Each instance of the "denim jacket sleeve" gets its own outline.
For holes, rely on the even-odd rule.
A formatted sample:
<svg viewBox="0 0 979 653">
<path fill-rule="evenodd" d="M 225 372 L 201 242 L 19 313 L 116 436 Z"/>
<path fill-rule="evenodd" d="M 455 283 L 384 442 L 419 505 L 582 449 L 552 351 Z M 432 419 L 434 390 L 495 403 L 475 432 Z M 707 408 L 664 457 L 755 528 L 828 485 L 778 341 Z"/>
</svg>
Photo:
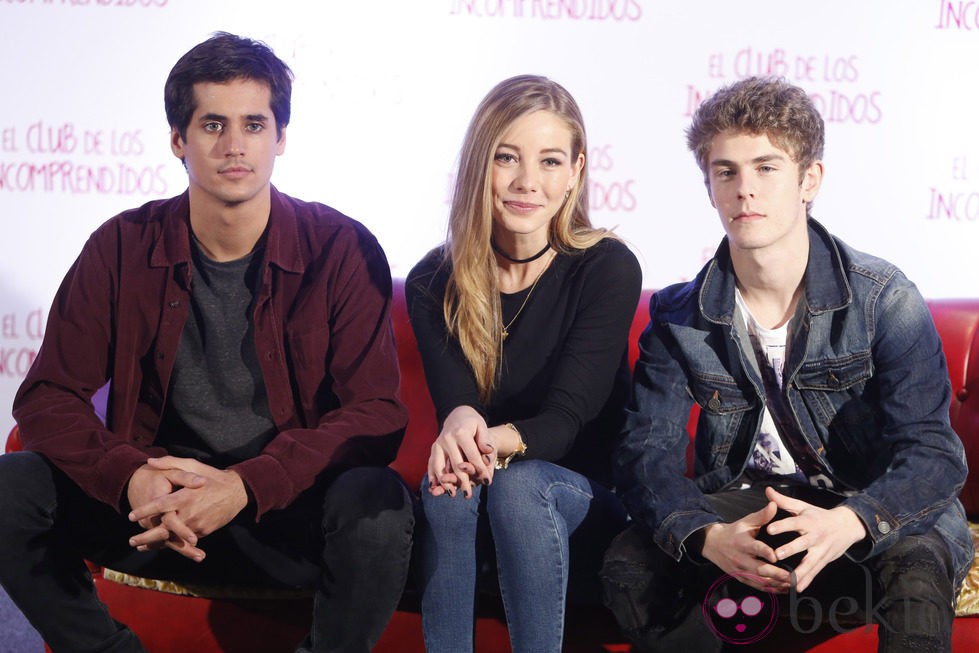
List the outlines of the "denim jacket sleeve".
<svg viewBox="0 0 979 653">
<path fill-rule="evenodd" d="M 656 543 L 678 561 L 684 553 L 683 542 L 695 531 L 720 519 L 711 509 L 698 485 L 685 475 L 687 468 L 687 449 L 691 439 L 686 428 L 693 400 L 687 388 L 686 376 L 673 339 L 659 317 L 659 295 L 654 295 L 650 302 L 650 321 L 639 339 L 639 357 L 635 367 L 632 399 L 628 408 L 623 436 L 614 456 L 615 482 L 633 519 L 652 534 Z"/>
<path fill-rule="evenodd" d="M 873 376 L 879 397 L 879 442 L 873 444 L 872 451 L 887 452 L 886 467 L 878 461 L 868 461 L 868 466 L 884 468 L 857 493 L 844 503 L 857 513 L 867 529 L 870 546 L 859 546 L 850 552 L 851 557 L 860 560 L 877 555 L 904 536 L 928 531 L 956 498 L 964 483 L 967 471 L 963 445 L 949 424 L 950 384 L 941 342 L 927 306 L 914 285 L 897 271 L 885 284 L 879 295 L 871 294 L 859 309 L 866 311 L 867 324 L 870 329 Z"/>
</svg>

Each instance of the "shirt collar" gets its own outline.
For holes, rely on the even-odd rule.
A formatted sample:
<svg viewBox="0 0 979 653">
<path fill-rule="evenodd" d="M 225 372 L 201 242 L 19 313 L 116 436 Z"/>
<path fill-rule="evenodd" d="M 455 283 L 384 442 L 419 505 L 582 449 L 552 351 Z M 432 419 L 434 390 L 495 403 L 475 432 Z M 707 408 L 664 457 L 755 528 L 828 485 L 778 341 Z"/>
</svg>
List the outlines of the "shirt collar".
<svg viewBox="0 0 979 653">
<path fill-rule="evenodd" d="M 805 294 L 808 310 L 814 314 L 837 310 L 846 307 L 852 300 L 851 290 L 845 274 L 844 264 L 837 244 L 825 228 L 816 220 L 808 218 L 809 244 L 809 258 L 805 274 Z M 700 310 L 707 320 L 730 325 L 734 318 L 736 279 L 731 259 L 728 239 L 724 237 L 713 258 L 706 268 L 699 298 Z"/>
<path fill-rule="evenodd" d="M 305 266 L 305 258 L 300 244 L 299 231 L 299 220 L 292 202 L 274 187 L 270 186 L 271 197 L 269 223 L 265 233 L 265 265 L 274 265 L 287 272 L 301 273 Z M 189 190 L 165 203 L 162 231 L 153 247 L 150 257 L 152 267 L 169 267 L 184 264 L 189 265 L 191 260 L 189 216 Z"/>
</svg>

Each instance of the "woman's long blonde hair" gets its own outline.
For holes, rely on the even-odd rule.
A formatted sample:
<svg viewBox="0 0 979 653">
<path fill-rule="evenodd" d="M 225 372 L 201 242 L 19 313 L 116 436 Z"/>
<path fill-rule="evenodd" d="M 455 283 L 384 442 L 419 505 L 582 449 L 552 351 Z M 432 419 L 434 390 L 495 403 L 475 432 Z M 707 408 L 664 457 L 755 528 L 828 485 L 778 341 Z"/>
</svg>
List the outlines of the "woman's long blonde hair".
<svg viewBox="0 0 979 653">
<path fill-rule="evenodd" d="M 579 107 L 568 91 L 554 81 L 541 76 L 521 75 L 504 80 L 495 86 L 480 103 L 468 127 L 461 153 L 449 218 L 449 228 L 445 255 L 451 267 L 443 308 L 449 331 L 457 340 L 473 371 L 482 402 L 488 404 L 499 381 L 502 346 L 502 320 L 497 277 L 497 263 L 490 245 L 493 222 L 492 165 L 496 150 L 505 132 L 516 119 L 531 113 L 543 110 L 552 112 L 566 123 L 572 134 L 571 160 L 575 161 L 587 148 L 585 129 Z M 588 216 L 587 161 L 557 215 L 550 221 L 548 235 L 551 246 L 563 252 L 586 249 L 611 234 L 607 230 L 593 228 Z"/>
</svg>

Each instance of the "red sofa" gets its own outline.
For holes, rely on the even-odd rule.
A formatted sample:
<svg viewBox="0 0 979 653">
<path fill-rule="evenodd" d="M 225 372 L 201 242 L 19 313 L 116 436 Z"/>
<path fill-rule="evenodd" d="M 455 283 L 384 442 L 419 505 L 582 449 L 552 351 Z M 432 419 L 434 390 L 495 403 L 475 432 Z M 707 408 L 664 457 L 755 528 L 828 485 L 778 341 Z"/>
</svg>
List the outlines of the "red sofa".
<svg viewBox="0 0 979 653">
<path fill-rule="evenodd" d="M 107 579 L 97 570 L 94 577 L 98 592 L 116 618 L 130 625 L 151 653 L 178 652 L 208 653 L 215 651 L 290 653 L 309 625 L 308 598 L 213 598 L 181 595 L 131 586 Z M 963 440 L 971 469 L 979 469 L 979 299 L 929 301 L 948 361 L 953 393 L 950 411 L 953 427 Z M 410 420 L 403 445 L 393 466 L 414 489 L 422 477 L 429 447 L 436 431 L 436 422 L 415 340 L 408 323 L 401 281 L 396 281 L 393 317 L 402 374 L 402 396 L 410 410 Z M 799 633 L 784 619 L 770 636 L 755 644 L 752 650 L 837 652 L 877 650 L 874 628 L 859 627 L 841 634 L 825 629 L 809 634 Z M 630 650 L 607 611 L 597 606 L 570 605 L 568 611 L 565 652 L 625 652 Z M 410 653 L 423 651 L 417 601 L 409 591 L 375 650 L 385 652 Z M 502 610 L 492 599 L 480 607 L 476 638 L 478 653 L 494 653 L 510 651 Z M 955 651 L 979 651 L 979 617 L 958 616 L 952 633 Z M 960 496 L 971 521 L 979 522 L 979 471 L 971 475 Z M 637 357 L 637 338 L 647 322 L 647 307 L 651 291 L 645 291 L 638 306 L 630 335 L 630 361 Z M 979 579 L 970 576 L 966 589 L 979 605 Z M 20 449 L 16 429 L 7 442 L 7 451 Z"/>
</svg>

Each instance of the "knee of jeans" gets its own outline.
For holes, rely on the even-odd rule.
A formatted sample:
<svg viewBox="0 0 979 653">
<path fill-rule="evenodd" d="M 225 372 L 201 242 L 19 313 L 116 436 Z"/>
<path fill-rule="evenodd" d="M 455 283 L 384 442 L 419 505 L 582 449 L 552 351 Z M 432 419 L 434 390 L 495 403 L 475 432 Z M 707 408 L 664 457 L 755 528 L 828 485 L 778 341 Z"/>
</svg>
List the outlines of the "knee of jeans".
<svg viewBox="0 0 979 653">
<path fill-rule="evenodd" d="M 896 544 L 885 553 L 879 569 L 879 580 L 886 595 L 893 597 L 909 597 L 942 605 L 951 605 L 953 590 L 953 574 L 947 551 L 942 549 L 945 543 L 916 536 L 909 536 Z"/>
<path fill-rule="evenodd" d="M 560 499 L 561 493 L 566 491 L 574 495 L 591 498 L 591 488 L 587 486 L 587 481 L 573 472 L 552 463 L 536 460 L 514 462 L 507 470 L 498 470 L 489 489 L 487 500 L 487 508 L 491 515 L 497 510 L 505 514 L 526 511 L 532 513 L 541 509 L 547 509 Z"/>
<path fill-rule="evenodd" d="M 474 486 L 470 497 L 466 497 L 460 490 L 453 496 L 448 493 L 443 493 L 437 496 L 428 491 L 427 483 L 423 483 L 420 502 L 423 514 L 434 524 L 445 522 L 451 522 L 459 520 L 468 521 L 475 519 L 479 512 L 483 486 Z"/>
<path fill-rule="evenodd" d="M 14 452 L 0 456 L 0 541 L 7 545 L 7 537 L 37 526 L 37 519 L 53 513 L 56 503 L 55 482 L 52 475 L 52 470 L 41 456 L 32 452 Z"/>
<path fill-rule="evenodd" d="M 333 481 L 324 497 L 324 525 L 354 522 L 366 529 L 389 534 L 395 530 L 411 530 L 414 518 L 411 498 L 407 488 L 394 471 L 383 467 L 359 467 L 344 472 Z"/>
<path fill-rule="evenodd" d="M 0 455 L 0 502 L 5 504 L 14 501 L 18 501 L 23 497 L 37 497 L 40 483 L 53 484 L 52 472 L 48 465 L 40 455 L 34 452 L 20 451 Z"/>
</svg>

